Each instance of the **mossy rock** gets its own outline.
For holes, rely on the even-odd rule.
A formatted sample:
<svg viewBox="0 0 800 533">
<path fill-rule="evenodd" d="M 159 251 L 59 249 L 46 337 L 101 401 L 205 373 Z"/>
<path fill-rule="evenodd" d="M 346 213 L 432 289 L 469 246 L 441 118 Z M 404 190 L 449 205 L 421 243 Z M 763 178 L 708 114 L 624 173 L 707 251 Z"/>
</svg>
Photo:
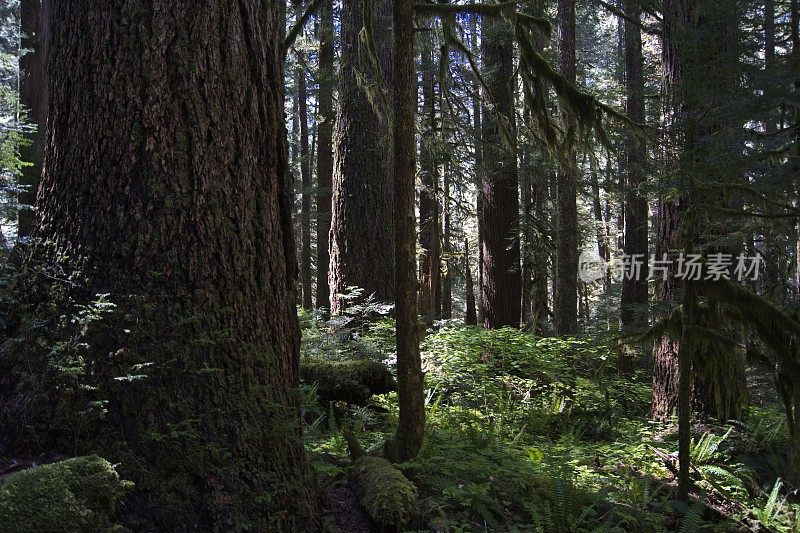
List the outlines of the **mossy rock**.
<svg viewBox="0 0 800 533">
<path fill-rule="evenodd" d="M 111 463 L 95 455 L 74 458 L 25 470 L 0 478 L 0 532 L 49 531 L 101 531 L 118 530 L 112 520 L 117 500 L 132 490 L 133 482 L 121 480 Z"/>
<path fill-rule="evenodd" d="M 300 373 L 301 379 L 304 383 L 317 385 L 317 395 L 322 402 L 337 401 L 343 401 L 351 404 L 364 405 L 372 395 L 383 394 L 397 390 L 396 382 L 389 369 L 383 364 L 368 360 L 331 360 L 319 358 L 302 358 L 300 364 Z"/>
<path fill-rule="evenodd" d="M 400 531 L 418 513 L 418 492 L 416 486 L 386 459 L 372 456 L 364 456 L 355 461 L 350 472 L 351 480 L 355 486 L 359 501 L 370 520 L 380 527 L 382 531 Z"/>
</svg>

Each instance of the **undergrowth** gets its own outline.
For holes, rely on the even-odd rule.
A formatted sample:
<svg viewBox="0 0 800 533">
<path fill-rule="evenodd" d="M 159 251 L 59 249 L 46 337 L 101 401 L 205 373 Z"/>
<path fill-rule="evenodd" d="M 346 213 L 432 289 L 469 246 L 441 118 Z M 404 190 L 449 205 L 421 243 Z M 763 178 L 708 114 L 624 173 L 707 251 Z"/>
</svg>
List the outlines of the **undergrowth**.
<svg viewBox="0 0 800 533">
<path fill-rule="evenodd" d="M 425 445 L 417 458 L 400 466 L 420 490 L 420 530 L 449 531 L 569 532 L 592 531 L 799 531 L 800 505 L 791 501 L 790 488 L 780 479 L 787 440 L 786 423 L 777 407 L 752 408 L 746 421 L 695 425 L 692 449 L 695 490 L 693 503 L 676 501 L 673 468 L 677 463 L 677 440 L 674 425 L 648 422 L 651 375 L 643 368 L 630 378 L 617 376 L 613 341 L 541 338 L 512 329 L 492 331 L 445 322 L 439 329 L 429 331 L 421 345 L 426 378 L 427 430 Z M 377 451 L 392 433 L 398 418 L 396 394 L 373 398 L 371 407 L 314 404 L 313 384 L 306 384 L 306 442 L 322 483 L 330 487 L 344 483 L 348 449 L 339 432 L 342 424 L 353 428 L 367 449 Z M 302 352 L 318 357 L 371 359 L 394 364 L 393 322 L 387 318 L 354 331 L 340 330 L 333 336 L 325 323 L 306 316 Z"/>
</svg>

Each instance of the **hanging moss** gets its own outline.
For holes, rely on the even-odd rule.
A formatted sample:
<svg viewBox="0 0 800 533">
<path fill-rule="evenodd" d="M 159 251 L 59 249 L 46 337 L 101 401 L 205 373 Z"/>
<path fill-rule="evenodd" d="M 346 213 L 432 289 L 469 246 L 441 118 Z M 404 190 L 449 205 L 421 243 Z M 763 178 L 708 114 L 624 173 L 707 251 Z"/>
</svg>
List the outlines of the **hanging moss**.
<svg viewBox="0 0 800 533">
<path fill-rule="evenodd" d="M 386 459 L 378 457 L 365 456 L 356 460 L 351 469 L 351 479 L 355 486 L 360 503 L 366 512 L 367 516 L 384 531 L 392 531 L 401 530 L 417 513 L 418 492 L 414 484 L 410 481 Z"/>
<path fill-rule="evenodd" d="M 116 501 L 133 489 L 133 483 L 121 480 L 111 463 L 95 455 L 70 459 L 21 471 L 0 479 L 0 532 L 21 531 L 93 531 L 114 529 L 113 519 Z"/>
</svg>

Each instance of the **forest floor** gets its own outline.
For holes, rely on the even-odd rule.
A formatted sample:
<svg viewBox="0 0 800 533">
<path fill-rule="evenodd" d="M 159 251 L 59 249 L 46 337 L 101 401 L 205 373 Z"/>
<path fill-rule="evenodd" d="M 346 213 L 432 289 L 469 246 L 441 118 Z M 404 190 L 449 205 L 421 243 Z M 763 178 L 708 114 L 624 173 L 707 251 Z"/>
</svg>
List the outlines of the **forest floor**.
<svg viewBox="0 0 800 533">
<path fill-rule="evenodd" d="M 578 532 L 583 531 L 799 531 L 800 505 L 781 478 L 786 470 L 787 428 L 782 410 L 770 393 L 769 372 L 756 366 L 749 370 L 753 398 L 745 421 L 695 424 L 692 451 L 695 490 L 691 504 L 676 500 L 674 471 L 677 464 L 677 439 L 674 424 L 648 421 L 651 373 L 644 367 L 632 378 L 620 378 L 615 371 L 615 340 L 608 338 L 543 339 L 511 329 L 493 331 L 465 327 L 455 322 L 437 324 L 421 343 L 427 391 L 427 428 L 425 445 L 417 458 L 399 467 L 420 490 L 420 517 L 410 528 L 428 531 Z M 306 446 L 328 498 L 330 531 L 362 531 L 367 525 L 347 487 L 348 448 L 339 430 L 345 426 L 352 428 L 368 452 L 379 451 L 397 423 L 397 399 L 395 393 L 373 398 L 369 406 L 318 405 L 312 384 L 305 384 Z M 394 350 L 394 326 L 389 319 L 343 334 L 331 335 L 327 325 L 305 316 L 302 356 L 335 359 L 369 359 L 391 363 Z"/>
</svg>

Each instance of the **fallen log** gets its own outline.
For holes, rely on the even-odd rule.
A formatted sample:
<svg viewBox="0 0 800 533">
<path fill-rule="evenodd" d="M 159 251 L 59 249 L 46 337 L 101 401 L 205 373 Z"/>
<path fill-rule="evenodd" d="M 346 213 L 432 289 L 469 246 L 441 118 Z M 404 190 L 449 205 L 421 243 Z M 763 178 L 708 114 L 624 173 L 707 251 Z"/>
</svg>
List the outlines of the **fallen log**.
<svg viewBox="0 0 800 533">
<path fill-rule="evenodd" d="M 317 358 L 302 358 L 300 364 L 300 375 L 301 381 L 309 385 L 316 384 L 318 397 L 321 402 L 342 401 L 350 404 L 365 405 L 371 396 L 386 393 L 397 390 L 397 385 L 388 367 L 378 362 L 366 360 L 332 360 Z"/>
<path fill-rule="evenodd" d="M 348 477 L 360 504 L 368 518 L 383 532 L 402 531 L 412 518 L 418 514 L 418 492 L 416 486 L 410 481 L 390 462 L 385 458 L 366 455 L 358 440 L 349 429 L 345 428 L 342 432 L 354 462 L 348 473 Z"/>
</svg>

